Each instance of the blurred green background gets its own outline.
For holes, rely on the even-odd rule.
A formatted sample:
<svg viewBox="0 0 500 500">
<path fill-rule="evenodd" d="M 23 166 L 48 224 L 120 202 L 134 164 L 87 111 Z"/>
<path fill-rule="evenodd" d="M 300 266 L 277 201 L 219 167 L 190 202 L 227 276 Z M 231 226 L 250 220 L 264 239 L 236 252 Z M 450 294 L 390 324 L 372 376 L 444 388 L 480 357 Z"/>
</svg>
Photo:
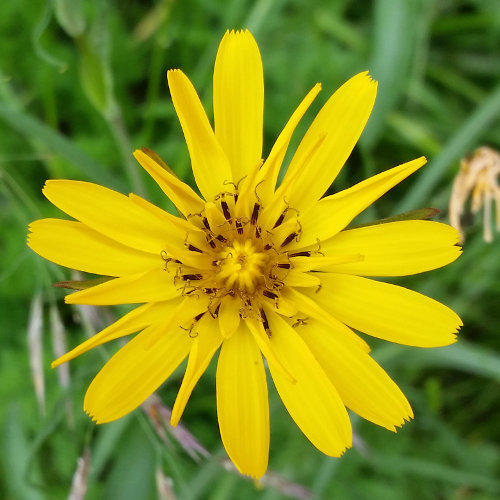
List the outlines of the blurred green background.
<svg viewBox="0 0 500 500">
<path fill-rule="evenodd" d="M 263 54 L 266 90 L 265 153 L 299 101 L 318 80 L 324 90 L 294 138 L 295 145 L 321 102 L 351 75 L 368 68 L 379 83 L 378 100 L 366 131 L 334 186 L 336 190 L 424 153 L 430 164 L 363 213 L 364 220 L 390 216 L 411 208 L 431 206 L 441 210 L 438 220 L 448 221 L 447 205 L 460 158 L 482 144 L 500 147 L 500 4 L 497 0 L 288 0 L 186 0 L 111 2 L 103 0 L 23 0 L 0 3 L 0 367 L 0 498 L 22 500 L 79 498 L 86 486 L 86 499 L 278 499 L 282 498 L 363 499 L 500 499 L 500 320 L 500 233 L 491 245 L 482 240 L 481 218 L 469 218 L 463 257 L 445 269 L 396 281 L 445 302 L 459 313 L 465 322 L 458 344 L 447 348 L 424 350 L 370 341 L 375 356 L 405 391 L 415 411 L 415 419 L 394 435 L 354 416 L 355 446 L 341 460 L 326 457 L 312 447 L 287 415 L 274 391 L 270 394 L 272 430 L 269 474 L 259 487 L 228 468 L 218 433 L 215 410 L 214 365 L 208 370 L 192 397 L 182 421 L 189 433 L 175 437 L 140 410 L 117 422 L 97 428 L 82 411 L 83 394 L 91 379 L 117 344 L 92 351 L 58 372 L 48 366 L 58 351 L 75 345 L 123 313 L 119 308 L 97 310 L 63 305 L 63 291 L 49 284 L 70 277 L 70 272 L 44 261 L 25 246 L 26 225 L 36 218 L 61 215 L 40 194 L 46 178 L 69 178 L 93 181 L 125 192 L 136 191 L 163 207 L 172 208 L 129 153 L 144 145 L 160 153 L 182 179 L 191 180 L 187 150 L 165 84 L 165 69 L 179 66 L 192 78 L 210 114 L 211 106 L 211 74 L 217 46 L 226 28 L 250 28 Z M 179 370 L 159 393 L 165 405 L 171 405 L 182 374 Z"/>
</svg>

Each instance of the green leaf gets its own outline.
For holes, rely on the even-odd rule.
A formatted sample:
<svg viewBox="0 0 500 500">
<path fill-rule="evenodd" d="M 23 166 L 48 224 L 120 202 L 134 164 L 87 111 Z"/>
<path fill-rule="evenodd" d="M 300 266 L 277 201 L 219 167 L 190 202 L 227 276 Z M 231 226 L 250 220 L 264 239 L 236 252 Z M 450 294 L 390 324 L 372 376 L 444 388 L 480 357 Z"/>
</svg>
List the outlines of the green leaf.
<svg viewBox="0 0 500 500">
<path fill-rule="evenodd" d="M 399 221 L 418 220 L 423 220 L 430 219 L 436 216 L 440 211 L 434 208 L 422 208 L 418 209 L 412 210 L 393 216 L 376 220 L 374 221 L 362 224 L 350 226 L 349 229 L 357 228 L 381 224 Z"/>
<path fill-rule="evenodd" d="M 111 176 L 104 167 L 86 154 L 71 141 L 36 118 L 23 111 L 6 104 L 0 102 L 0 119 L 2 119 L 11 127 L 30 141 L 35 140 L 40 142 L 47 148 L 63 158 L 79 170 L 85 178 L 119 189 L 125 189 L 116 176 Z"/>
<path fill-rule="evenodd" d="M 417 44 L 418 16 L 418 3 L 414 0 L 399 1 L 387 0 L 377 0 L 374 4 L 374 30 L 373 51 L 371 60 L 368 65 L 373 76 L 379 83 L 378 96 L 371 116 L 361 138 L 362 144 L 369 148 L 376 144 L 384 130 L 383 126 L 387 116 L 397 105 L 407 86 L 413 53 Z"/>
<path fill-rule="evenodd" d="M 83 89 L 88 99 L 97 110 L 105 116 L 111 116 L 115 105 L 113 96 L 111 71 L 105 57 L 98 48 L 89 36 L 83 35 L 75 39 L 80 53 L 80 78 Z"/>
<path fill-rule="evenodd" d="M 103 277 L 99 278 L 85 280 L 74 280 L 57 282 L 52 285 L 55 287 L 60 288 L 64 288 L 74 290 L 82 290 L 87 289 L 106 282 L 115 278 L 109 277 Z"/>
<path fill-rule="evenodd" d="M 500 355 L 496 352 L 490 349 L 472 344 L 464 340 L 459 340 L 457 343 L 449 346 L 431 349 L 418 349 L 389 344 L 376 349 L 373 354 L 375 359 L 382 364 L 390 362 L 392 367 L 400 363 L 407 364 L 411 363 L 421 367 L 426 366 L 446 367 L 475 375 L 486 377 L 496 381 L 500 382 Z"/>
<path fill-rule="evenodd" d="M 83 10 L 83 5 L 82 0 L 54 0 L 54 10 L 57 21 L 69 36 L 76 37 L 82 34 L 86 26 Z"/>
</svg>

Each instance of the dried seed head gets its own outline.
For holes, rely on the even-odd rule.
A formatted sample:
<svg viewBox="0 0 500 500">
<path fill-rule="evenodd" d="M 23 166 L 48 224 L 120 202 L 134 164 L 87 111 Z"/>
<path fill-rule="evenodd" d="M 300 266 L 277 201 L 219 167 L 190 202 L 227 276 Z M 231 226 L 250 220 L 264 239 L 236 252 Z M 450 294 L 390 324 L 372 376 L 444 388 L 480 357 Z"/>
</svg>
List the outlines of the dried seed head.
<svg viewBox="0 0 500 500">
<path fill-rule="evenodd" d="M 459 172 L 454 181 L 449 206 L 450 219 L 451 225 L 457 229 L 461 236 L 461 243 L 465 242 L 465 234 L 461 224 L 461 220 L 467 200 L 471 196 L 471 211 L 474 215 L 483 207 L 483 233 L 485 242 L 491 242 L 493 238 L 492 229 L 492 206 L 495 202 L 496 220 L 496 229 L 500 232 L 500 188 L 497 180 L 500 175 L 500 154 L 492 148 L 484 146 L 479 148 L 471 155 L 462 159 Z"/>
</svg>

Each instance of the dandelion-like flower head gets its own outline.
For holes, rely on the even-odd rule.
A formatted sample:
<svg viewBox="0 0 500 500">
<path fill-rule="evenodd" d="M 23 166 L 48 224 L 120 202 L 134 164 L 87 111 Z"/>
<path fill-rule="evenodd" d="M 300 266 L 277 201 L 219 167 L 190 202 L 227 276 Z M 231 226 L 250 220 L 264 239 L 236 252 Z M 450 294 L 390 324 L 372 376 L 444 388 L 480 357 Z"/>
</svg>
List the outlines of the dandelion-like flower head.
<svg viewBox="0 0 500 500">
<path fill-rule="evenodd" d="M 214 70 L 214 129 L 211 125 L 193 86 L 180 69 L 167 72 L 173 102 L 185 137 L 199 194 L 179 179 L 155 153 L 144 148 L 133 155 L 175 205 L 180 215 L 175 217 L 134 194 L 124 195 L 89 182 L 48 180 L 43 191 L 49 200 L 76 220 L 44 219 L 31 223 L 28 244 L 38 254 L 60 265 L 108 277 L 98 284 L 67 295 L 66 303 L 101 305 L 133 303 L 142 304 L 53 363 L 54 367 L 110 340 L 140 331 L 105 364 L 88 388 L 83 408 L 98 424 L 115 420 L 132 411 L 160 386 L 187 357 L 185 374 L 172 410 L 171 425 L 177 425 L 193 389 L 217 351 L 217 410 L 221 437 L 228 454 L 241 473 L 260 478 L 267 469 L 269 443 L 269 407 L 264 358 L 277 391 L 294 421 L 317 448 L 329 456 L 340 456 L 353 442 L 347 407 L 376 424 L 394 430 L 412 416 L 411 407 L 399 388 L 370 356 L 368 344 L 354 330 L 400 344 L 429 347 L 451 344 L 461 323 L 456 313 L 431 298 L 372 277 L 411 275 L 443 266 L 459 257 L 458 232 L 447 225 L 426 220 L 402 220 L 346 229 L 351 220 L 377 199 L 426 163 L 423 157 L 387 170 L 334 195 L 324 196 L 353 149 L 369 117 L 375 99 L 376 83 L 366 72 L 354 76 L 328 99 L 310 126 L 294 154 L 279 185 L 277 180 L 293 131 L 321 88 L 318 83 L 304 98 L 279 135 L 267 158 L 262 160 L 263 103 L 264 89 L 261 57 L 256 42 L 248 31 L 226 33 L 219 47 Z"/>
</svg>

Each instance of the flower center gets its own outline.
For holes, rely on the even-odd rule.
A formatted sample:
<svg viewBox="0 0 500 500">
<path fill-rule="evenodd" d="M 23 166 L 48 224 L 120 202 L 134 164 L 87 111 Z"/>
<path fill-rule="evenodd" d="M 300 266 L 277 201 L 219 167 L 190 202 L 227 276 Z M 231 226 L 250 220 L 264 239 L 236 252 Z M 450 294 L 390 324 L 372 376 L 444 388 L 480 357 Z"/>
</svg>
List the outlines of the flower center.
<svg viewBox="0 0 500 500">
<path fill-rule="evenodd" d="M 205 301 L 208 309 L 194 317 L 191 323 L 184 326 L 191 336 L 196 336 L 199 319 L 206 313 L 217 319 L 221 310 L 227 314 L 239 314 L 240 318 L 251 318 L 260 321 L 265 332 L 270 338 L 271 332 L 265 310 L 270 307 L 291 318 L 296 316 L 298 307 L 284 295 L 288 286 L 318 287 L 320 279 L 307 273 L 307 266 L 304 271 L 294 270 L 295 259 L 302 259 L 316 253 L 322 255 L 320 250 L 302 249 L 292 244 L 301 238 L 302 229 L 298 219 L 298 212 L 284 203 L 281 215 L 266 215 L 260 201 L 254 201 L 250 210 L 237 209 L 238 191 L 235 185 L 235 193 L 222 192 L 211 202 L 207 202 L 202 211 L 187 216 L 194 229 L 192 233 L 188 231 L 184 243 L 185 251 L 173 256 L 165 250 L 160 253 L 166 271 L 173 274 L 173 280 L 182 296 Z"/>
<path fill-rule="evenodd" d="M 227 288 L 235 288 L 243 292 L 253 293 L 258 283 L 263 279 L 262 276 L 268 257 L 265 253 L 258 251 L 250 238 L 243 242 L 237 241 L 233 241 L 231 245 L 224 248 L 218 255 L 219 271 L 217 274 L 217 278 L 220 283 Z"/>
</svg>

